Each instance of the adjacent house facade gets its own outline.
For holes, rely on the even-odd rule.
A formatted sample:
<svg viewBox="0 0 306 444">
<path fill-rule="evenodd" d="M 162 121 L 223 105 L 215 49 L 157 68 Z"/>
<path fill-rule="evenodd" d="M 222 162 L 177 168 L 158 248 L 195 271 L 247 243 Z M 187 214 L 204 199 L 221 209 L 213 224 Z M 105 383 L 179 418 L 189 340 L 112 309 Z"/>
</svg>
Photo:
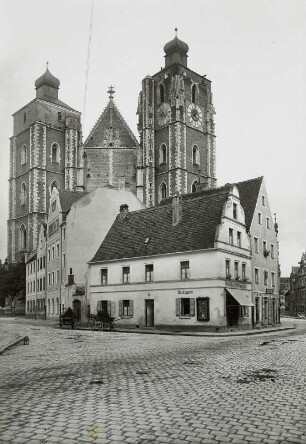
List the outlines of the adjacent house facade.
<svg viewBox="0 0 306 444">
<path fill-rule="evenodd" d="M 186 198 L 177 196 L 158 207 L 136 212 L 129 212 L 127 206 L 121 206 L 120 213 L 93 259 L 89 262 L 88 295 L 92 313 L 99 311 L 108 311 L 111 316 L 119 317 L 121 325 L 129 326 L 168 327 L 213 330 L 239 327 L 248 329 L 252 326 L 251 267 L 251 252 L 250 241 L 245 224 L 245 214 L 240 202 L 238 187 L 229 185 L 219 189 L 213 189 L 191 195 Z"/>
<path fill-rule="evenodd" d="M 27 261 L 27 274 L 26 313 L 28 317 L 55 319 L 69 307 L 73 308 L 76 314 L 77 322 L 84 322 L 88 317 L 89 305 L 85 293 L 85 287 L 87 267 L 87 261 L 93 256 L 101 241 L 101 236 L 104 237 L 116 216 L 118 205 L 123 200 L 134 209 L 141 209 L 145 207 L 131 191 L 108 186 L 103 188 L 99 188 L 90 193 L 64 190 L 64 191 L 53 190 L 51 197 L 47 224 L 41 225 L 37 251 Z"/>
</svg>

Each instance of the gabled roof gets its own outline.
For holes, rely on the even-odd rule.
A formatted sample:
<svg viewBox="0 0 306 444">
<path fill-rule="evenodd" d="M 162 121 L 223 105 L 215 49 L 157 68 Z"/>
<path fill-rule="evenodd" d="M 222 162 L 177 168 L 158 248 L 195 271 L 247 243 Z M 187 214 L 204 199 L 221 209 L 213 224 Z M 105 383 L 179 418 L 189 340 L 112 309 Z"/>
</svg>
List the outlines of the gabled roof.
<svg viewBox="0 0 306 444">
<path fill-rule="evenodd" d="M 246 228 L 248 232 L 251 225 L 255 210 L 261 185 L 263 180 L 263 176 L 256 178 L 231 184 L 227 184 L 221 187 L 214 189 L 207 189 L 196 192 L 198 193 L 187 194 L 182 196 L 182 200 L 187 200 L 192 199 L 196 196 L 208 196 L 212 193 L 217 190 L 224 190 L 228 188 L 232 185 L 236 185 L 238 189 L 240 197 L 240 201 L 245 213 L 245 218 Z M 161 201 L 161 205 L 168 204 L 171 200 L 171 198 Z"/>
<path fill-rule="evenodd" d="M 103 141 L 105 140 L 105 133 L 111 129 L 114 133 L 119 130 L 120 146 L 123 147 L 128 147 L 130 148 L 139 146 L 139 143 L 121 114 L 112 99 L 110 99 L 108 104 L 100 116 L 98 120 L 91 131 L 84 144 L 85 148 L 88 147 L 104 147 Z"/>
<path fill-rule="evenodd" d="M 245 212 L 245 216 L 246 228 L 249 232 L 253 218 L 258 198 L 259 193 L 263 180 L 263 176 L 260 177 L 241 182 L 235 184 L 239 190 L 240 200 L 242 206 Z"/>
<path fill-rule="evenodd" d="M 221 222 L 223 207 L 228 198 L 230 185 L 219 189 L 210 190 L 210 192 L 199 196 L 191 195 L 189 199 L 182 199 L 182 219 L 176 226 L 172 226 L 172 204 L 165 205 L 128 213 L 123 221 L 119 215 L 112 226 L 91 262 L 105 261 L 110 260 L 188 251 L 213 248 L 214 244 L 216 228 Z"/>
<path fill-rule="evenodd" d="M 69 212 L 72 205 L 75 202 L 85 195 L 89 193 L 85 192 L 81 192 L 77 191 L 64 190 L 59 192 L 59 196 L 62 213 L 66 214 L 67 213 Z"/>
</svg>

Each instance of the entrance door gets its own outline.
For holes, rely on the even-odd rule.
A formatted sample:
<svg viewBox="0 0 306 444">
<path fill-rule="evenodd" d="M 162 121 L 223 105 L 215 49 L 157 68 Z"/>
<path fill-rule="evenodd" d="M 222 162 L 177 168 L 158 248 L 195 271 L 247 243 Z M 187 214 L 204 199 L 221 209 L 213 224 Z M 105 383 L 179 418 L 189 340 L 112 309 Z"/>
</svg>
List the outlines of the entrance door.
<svg viewBox="0 0 306 444">
<path fill-rule="evenodd" d="M 145 300 L 145 316 L 146 326 L 151 327 L 155 326 L 154 325 L 154 300 Z"/>
<path fill-rule="evenodd" d="M 260 318 L 259 312 L 260 314 L 259 307 L 259 298 L 255 298 L 255 320 L 256 324 L 259 324 Z"/>
<path fill-rule="evenodd" d="M 76 318 L 76 323 L 80 323 L 81 319 L 81 302 L 78 300 L 74 300 L 73 303 L 73 310 L 75 314 Z"/>
<path fill-rule="evenodd" d="M 229 327 L 238 327 L 239 322 L 240 318 L 240 313 L 241 307 L 239 303 L 233 298 L 231 294 L 227 292 L 226 297 L 226 310 L 227 322 Z"/>
</svg>

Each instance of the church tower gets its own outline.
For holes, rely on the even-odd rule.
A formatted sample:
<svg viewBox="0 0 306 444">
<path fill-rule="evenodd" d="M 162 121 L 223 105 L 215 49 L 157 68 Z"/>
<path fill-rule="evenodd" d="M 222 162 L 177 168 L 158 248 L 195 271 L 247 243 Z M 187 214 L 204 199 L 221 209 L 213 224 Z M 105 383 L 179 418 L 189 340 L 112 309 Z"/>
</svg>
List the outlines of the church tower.
<svg viewBox="0 0 306 444">
<path fill-rule="evenodd" d="M 46 222 L 50 196 L 53 188 L 73 190 L 83 190 L 83 155 L 81 145 L 81 128 L 80 117 L 81 113 L 73 109 L 58 99 L 59 80 L 51 74 L 47 67 L 46 72 L 35 81 L 36 98 L 13 114 L 14 124 L 13 135 L 10 140 L 9 212 L 8 227 L 8 261 L 19 261 L 24 259 L 25 253 L 29 253 L 36 249 L 39 227 L 42 222 Z"/>
<path fill-rule="evenodd" d="M 153 76 L 147 76 L 142 82 L 142 90 L 139 95 L 138 110 L 139 119 L 138 128 L 140 134 L 141 156 L 137 177 L 137 195 L 148 207 L 156 205 L 164 198 L 178 194 L 183 194 L 196 191 L 198 184 L 203 188 L 215 187 L 216 183 L 214 109 L 212 101 L 211 83 L 207 78 L 193 71 L 187 67 L 188 45 L 176 37 L 164 46 L 165 58 L 165 67 Z"/>
</svg>

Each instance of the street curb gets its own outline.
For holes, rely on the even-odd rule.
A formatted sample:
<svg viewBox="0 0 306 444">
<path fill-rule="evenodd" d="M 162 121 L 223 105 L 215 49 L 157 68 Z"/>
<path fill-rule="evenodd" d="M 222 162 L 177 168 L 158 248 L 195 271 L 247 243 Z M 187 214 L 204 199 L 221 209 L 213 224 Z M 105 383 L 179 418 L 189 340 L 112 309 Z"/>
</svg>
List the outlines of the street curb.
<svg viewBox="0 0 306 444">
<path fill-rule="evenodd" d="M 26 336 L 23 336 L 21 337 L 17 340 L 13 342 L 1 349 L 0 350 L 0 355 L 1 355 L 7 351 L 7 350 L 12 348 L 13 347 L 14 347 L 25 340 Z"/>
<path fill-rule="evenodd" d="M 117 329 L 112 331 L 111 333 L 121 333 L 142 334 L 159 335 L 182 336 L 207 337 L 229 337 L 236 336 L 234 337 L 244 336 L 248 336 L 260 334 L 271 333 L 289 330 L 296 330 L 296 326 L 292 327 L 286 327 L 274 329 L 254 330 L 250 331 L 230 333 L 224 332 L 226 333 L 212 333 L 198 332 L 200 333 L 192 332 L 182 332 L 152 331 L 121 329 Z M 81 327 L 76 327 L 75 330 L 97 331 L 100 332 L 107 330 L 90 330 L 89 328 Z"/>
</svg>

